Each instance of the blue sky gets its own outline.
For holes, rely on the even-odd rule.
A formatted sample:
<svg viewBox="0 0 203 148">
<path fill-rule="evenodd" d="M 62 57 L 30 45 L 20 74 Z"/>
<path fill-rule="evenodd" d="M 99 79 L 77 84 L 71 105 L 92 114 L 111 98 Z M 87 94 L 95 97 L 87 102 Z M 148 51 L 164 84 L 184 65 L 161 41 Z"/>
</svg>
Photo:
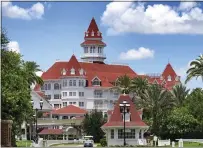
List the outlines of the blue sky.
<svg viewBox="0 0 203 148">
<path fill-rule="evenodd" d="M 2 24 L 6 29 L 11 42 L 10 47 L 15 48 L 22 54 L 24 60 L 36 61 L 45 72 L 57 59 L 68 61 L 73 53 L 79 58 L 83 51 L 80 45 L 84 39 L 84 33 L 87 29 L 92 17 L 94 17 L 100 30 L 103 34 L 103 40 L 107 45 L 105 51 L 107 58 L 106 63 L 127 63 L 136 73 L 161 73 L 169 61 L 172 65 L 178 74 L 185 78 L 185 72 L 188 67 L 188 63 L 203 52 L 203 3 L 189 2 L 190 3 L 182 2 L 156 2 L 140 3 L 130 2 L 128 3 L 114 2 L 30 2 L 9 2 L 2 5 L 3 11 Z M 202 80 L 193 80 L 188 85 L 189 88 L 202 87 Z"/>
</svg>

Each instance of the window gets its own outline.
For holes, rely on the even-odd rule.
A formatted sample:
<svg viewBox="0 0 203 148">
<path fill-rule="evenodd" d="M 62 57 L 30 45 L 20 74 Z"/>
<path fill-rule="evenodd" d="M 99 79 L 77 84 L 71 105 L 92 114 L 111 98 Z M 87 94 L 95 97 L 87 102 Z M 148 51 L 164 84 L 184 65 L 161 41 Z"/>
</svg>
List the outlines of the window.
<svg viewBox="0 0 203 148">
<path fill-rule="evenodd" d="M 114 98 L 118 98 L 119 94 L 118 92 L 114 92 L 113 95 Z"/>
<path fill-rule="evenodd" d="M 111 129 L 111 139 L 114 139 L 114 131 L 115 130 Z"/>
<path fill-rule="evenodd" d="M 73 104 L 76 104 L 76 102 L 73 102 Z"/>
<path fill-rule="evenodd" d="M 63 87 L 67 87 L 67 80 L 63 80 Z"/>
<path fill-rule="evenodd" d="M 79 107 L 84 107 L 84 102 L 79 102 Z"/>
<path fill-rule="evenodd" d="M 168 79 L 168 81 L 171 81 L 171 76 L 169 74 Z"/>
<path fill-rule="evenodd" d="M 59 108 L 59 104 L 54 104 L 54 108 Z"/>
<path fill-rule="evenodd" d="M 97 98 L 102 98 L 102 90 L 95 90 L 94 93 L 94 97 Z"/>
<path fill-rule="evenodd" d="M 102 47 L 98 47 L 98 53 L 102 53 Z"/>
<path fill-rule="evenodd" d="M 73 96 L 76 96 L 76 92 L 73 92 Z"/>
<path fill-rule="evenodd" d="M 67 96 L 67 92 L 63 92 L 63 97 L 66 97 Z"/>
<path fill-rule="evenodd" d="M 96 86 L 100 86 L 100 82 L 98 78 L 95 78 L 92 83 L 92 85 Z"/>
<path fill-rule="evenodd" d="M 58 94 L 54 94 L 54 99 L 60 99 L 60 95 Z"/>
<path fill-rule="evenodd" d="M 72 102 L 69 102 L 69 104 L 72 104 Z"/>
<path fill-rule="evenodd" d="M 73 67 L 71 70 L 71 75 L 75 75 L 75 69 Z"/>
<path fill-rule="evenodd" d="M 83 48 L 85 49 L 84 52 L 87 53 L 88 53 L 88 47 Z"/>
<path fill-rule="evenodd" d="M 72 86 L 72 80 L 69 80 L 69 86 Z"/>
<path fill-rule="evenodd" d="M 129 122 L 130 120 L 130 113 L 126 113 L 125 116 L 125 121 Z M 124 122 L 124 115 L 122 115 L 123 120 Z"/>
<path fill-rule="evenodd" d="M 48 84 L 48 90 L 51 90 L 51 84 Z"/>
<path fill-rule="evenodd" d="M 49 100 L 51 99 L 51 95 L 45 95 L 46 99 Z"/>
<path fill-rule="evenodd" d="M 94 36 L 94 32 L 92 30 L 91 36 Z"/>
<path fill-rule="evenodd" d="M 64 67 L 61 72 L 62 75 L 66 75 L 66 71 Z"/>
<path fill-rule="evenodd" d="M 126 139 L 135 139 L 135 129 L 127 129 L 125 132 Z M 118 139 L 123 139 L 124 135 L 123 129 L 118 129 Z"/>
<path fill-rule="evenodd" d="M 160 80 L 163 80 L 163 76 L 162 77 L 161 75 Z"/>
<path fill-rule="evenodd" d="M 45 85 L 41 86 L 41 90 L 44 90 L 44 86 Z"/>
<path fill-rule="evenodd" d="M 72 92 L 69 92 L 69 96 L 72 96 L 73 95 Z"/>
<path fill-rule="evenodd" d="M 84 74 L 84 70 L 82 69 L 81 68 L 79 72 L 81 76 L 82 75 Z"/>
<path fill-rule="evenodd" d="M 92 53 L 92 46 L 90 49 L 90 53 Z"/>
<path fill-rule="evenodd" d="M 179 81 L 179 77 L 177 75 L 175 79 L 177 81 Z"/>
<path fill-rule="evenodd" d="M 97 35 L 98 36 L 100 36 L 100 32 L 98 30 Z"/>
<path fill-rule="evenodd" d="M 82 97 L 84 96 L 84 92 L 79 92 L 79 96 Z"/>
<path fill-rule="evenodd" d="M 67 102 L 63 102 L 63 107 L 66 107 L 67 106 Z"/>
<path fill-rule="evenodd" d="M 84 86 L 84 81 L 83 80 L 79 80 L 79 86 Z"/>
<path fill-rule="evenodd" d="M 86 32 L 86 36 L 88 36 L 88 32 Z"/>
<path fill-rule="evenodd" d="M 57 90 L 59 90 L 59 84 L 57 83 L 54 84 L 54 89 Z"/>
<path fill-rule="evenodd" d="M 73 80 L 73 86 L 76 86 L 76 80 Z"/>
</svg>

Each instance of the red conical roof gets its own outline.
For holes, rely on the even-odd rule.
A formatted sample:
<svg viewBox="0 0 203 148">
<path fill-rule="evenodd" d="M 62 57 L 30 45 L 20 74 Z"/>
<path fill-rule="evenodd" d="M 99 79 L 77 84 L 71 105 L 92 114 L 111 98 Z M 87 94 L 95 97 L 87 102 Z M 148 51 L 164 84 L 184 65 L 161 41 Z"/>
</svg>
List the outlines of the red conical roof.
<svg viewBox="0 0 203 148">
<path fill-rule="evenodd" d="M 92 19 L 89 26 L 87 31 L 89 32 L 94 31 L 95 32 L 99 31 L 98 27 L 94 18 L 92 18 Z"/>
<path fill-rule="evenodd" d="M 163 77 L 166 78 L 170 75 L 173 82 L 174 79 L 175 81 L 175 79 L 177 75 L 172 67 L 170 63 L 168 63 L 165 69 L 162 74 Z"/>
<path fill-rule="evenodd" d="M 101 38 L 102 38 L 102 34 L 99 30 L 96 22 L 94 18 L 93 17 L 88 28 L 86 32 L 85 33 L 85 39 L 92 38 L 98 38 L 96 39 Z"/>
</svg>

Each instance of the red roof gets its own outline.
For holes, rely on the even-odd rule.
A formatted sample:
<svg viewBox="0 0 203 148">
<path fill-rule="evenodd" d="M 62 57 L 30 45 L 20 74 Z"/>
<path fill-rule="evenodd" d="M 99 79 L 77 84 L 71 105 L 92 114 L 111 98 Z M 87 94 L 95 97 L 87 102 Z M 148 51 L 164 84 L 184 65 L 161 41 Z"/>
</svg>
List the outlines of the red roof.
<svg viewBox="0 0 203 148">
<path fill-rule="evenodd" d="M 137 75 L 129 66 L 117 65 L 102 64 L 96 63 L 88 63 L 78 62 L 75 56 L 73 55 L 69 61 L 70 62 L 56 62 L 45 72 L 41 76 L 43 80 L 58 79 L 65 76 L 76 76 L 85 77 L 88 81 L 88 87 L 92 87 L 92 80 L 94 77 L 98 77 L 101 81 L 102 82 L 101 85 L 103 87 L 111 87 L 113 86 L 111 82 L 114 82 L 118 77 L 126 74 L 132 78 L 136 76 Z M 81 69 L 82 68 L 85 72 L 85 74 L 81 76 L 80 74 L 79 76 L 79 69 Z M 75 75 L 71 75 L 70 73 L 70 69 L 73 68 L 75 69 Z M 36 91 L 40 91 L 40 88 L 37 84 L 34 90 Z M 62 75 L 62 70 L 65 69 L 67 70 L 66 75 Z"/>
<path fill-rule="evenodd" d="M 43 135 L 59 135 L 63 134 L 63 130 L 61 129 L 44 129 L 38 134 Z"/>
<path fill-rule="evenodd" d="M 92 38 L 102 38 L 102 33 L 98 31 L 100 30 L 99 29 L 96 22 L 94 18 L 93 17 L 90 23 L 86 33 L 85 34 L 85 39 Z M 92 32 L 94 32 L 94 36 L 92 36 Z M 97 33 L 99 32 L 99 34 Z M 87 34 L 89 35 L 86 35 Z"/>
<path fill-rule="evenodd" d="M 76 106 L 72 105 L 68 105 L 68 106 L 62 108 L 52 111 L 52 114 L 86 114 L 87 112 L 87 111 Z"/>
<path fill-rule="evenodd" d="M 112 114 L 109 121 L 103 125 L 103 127 L 118 126 L 123 126 L 124 123 L 122 119 L 122 114 L 120 113 L 120 109 L 119 104 L 123 101 L 127 101 L 130 105 L 130 111 L 129 111 L 131 115 L 131 121 L 127 122 L 126 121 L 126 126 L 147 126 L 142 120 L 139 115 L 138 111 L 136 109 L 134 104 L 129 96 L 130 95 L 120 95 L 119 99 L 118 100 L 116 105 L 115 106 Z"/>
<path fill-rule="evenodd" d="M 105 46 L 107 45 L 103 42 L 99 40 L 88 40 L 84 41 L 82 44 L 81 42 L 81 46 L 86 45 L 101 45 Z"/>
<path fill-rule="evenodd" d="M 40 91 L 36 92 L 37 94 L 43 98 L 45 97 L 45 94 L 42 92 L 38 92 Z"/>
<path fill-rule="evenodd" d="M 162 74 L 162 77 L 163 75 L 164 79 L 168 79 L 166 78 L 170 75 L 171 76 L 171 80 L 174 81 L 176 80 L 174 79 L 178 76 L 177 75 L 172 67 L 170 63 L 168 63 Z"/>
</svg>

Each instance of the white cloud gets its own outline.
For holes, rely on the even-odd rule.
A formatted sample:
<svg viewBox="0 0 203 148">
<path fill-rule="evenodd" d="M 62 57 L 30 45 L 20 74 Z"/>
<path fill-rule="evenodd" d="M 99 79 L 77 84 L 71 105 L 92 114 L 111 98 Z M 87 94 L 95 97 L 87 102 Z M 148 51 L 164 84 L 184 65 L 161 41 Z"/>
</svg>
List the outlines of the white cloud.
<svg viewBox="0 0 203 148">
<path fill-rule="evenodd" d="M 21 19 L 28 20 L 37 19 L 41 19 L 44 13 L 44 6 L 43 4 L 39 2 L 33 5 L 29 8 L 22 8 L 16 5 L 13 5 L 12 2 L 2 2 L 2 12 L 3 16 L 9 17 L 10 18 Z"/>
<path fill-rule="evenodd" d="M 7 46 L 8 50 L 18 53 L 20 53 L 20 49 L 19 45 L 17 41 L 10 41 Z"/>
<path fill-rule="evenodd" d="M 149 58 L 153 58 L 154 56 L 154 51 L 147 48 L 141 47 L 140 48 L 136 50 L 137 49 L 131 49 L 126 52 L 122 52 L 120 55 L 120 59 L 123 60 L 137 60 Z"/>
<path fill-rule="evenodd" d="M 181 2 L 179 6 L 179 10 L 190 10 L 190 9 L 195 7 L 196 5 L 197 7 L 197 2 Z"/>
<path fill-rule="evenodd" d="M 143 3 L 139 2 L 138 3 L 132 2 L 112 2 L 107 5 L 105 10 L 101 18 L 101 21 L 103 25 L 108 27 L 107 34 L 110 35 L 115 35 L 123 33 L 132 32 L 150 34 L 177 34 L 175 33 L 184 34 L 203 34 L 203 12 L 201 8 L 194 2 L 186 3 L 182 1 L 178 7 L 172 7 L 168 5 L 161 4 L 147 5 Z"/>
</svg>

